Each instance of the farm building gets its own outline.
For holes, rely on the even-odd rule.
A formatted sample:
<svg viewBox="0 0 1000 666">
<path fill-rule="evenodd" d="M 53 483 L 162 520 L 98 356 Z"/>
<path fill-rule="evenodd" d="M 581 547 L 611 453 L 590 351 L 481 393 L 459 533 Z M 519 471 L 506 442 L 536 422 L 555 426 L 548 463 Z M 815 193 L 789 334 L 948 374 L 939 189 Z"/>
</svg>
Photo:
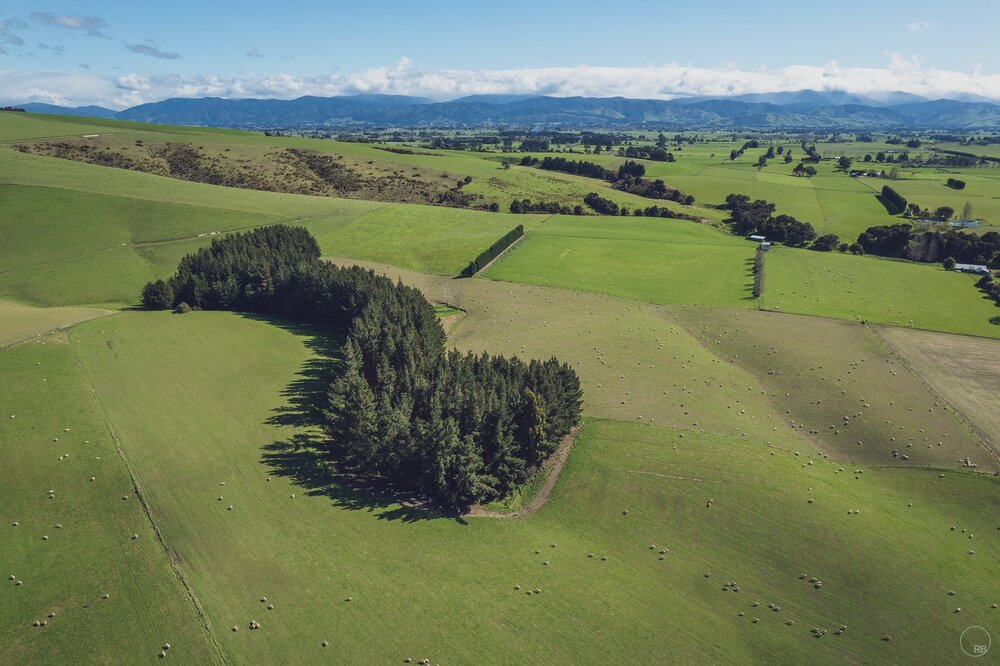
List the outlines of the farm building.
<svg viewBox="0 0 1000 666">
<path fill-rule="evenodd" d="M 760 243 L 759 249 L 762 251 L 766 252 L 770 250 L 772 246 L 770 241 L 764 241 Z"/>
<path fill-rule="evenodd" d="M 762 235 L 751 235 L 747 237 L 748 240 L 758 242 L 762 242 L 766 241 L 766 237 Z"/>
<path fill-rule="evenodd" d="M 957 228 L 975 228 L 979 226 L 979 220 L 954 220 L 949 223 L 952 227 Z"/>
<path fill-rule="evenodd" d="M 956 263 L 954 267 L 955 271 L 980 275 L 989 275 L 990 273 L 988 268 L 986 265 L 970 264 Z"/>
</svg>

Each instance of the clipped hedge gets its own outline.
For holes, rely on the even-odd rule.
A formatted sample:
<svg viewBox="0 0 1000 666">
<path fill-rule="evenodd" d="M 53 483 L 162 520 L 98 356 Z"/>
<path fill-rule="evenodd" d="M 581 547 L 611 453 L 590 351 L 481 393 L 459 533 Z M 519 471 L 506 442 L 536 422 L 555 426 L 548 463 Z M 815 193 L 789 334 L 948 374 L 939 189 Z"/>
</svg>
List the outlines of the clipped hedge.
<svg viewBox="0 0 1000 666">
<path fill-rule="evenodd" d="M 891 214 L 898 214 L 903 212 L 907 206 L 907 200 L 892 188 L 887 185 L 883 187 L 881 195 L 883 203 Z"/>
<path fill-rule="evenodd" d="M 493 244 L 479 255 L 460 273 L 460 277 L 472 277 L 524 235 L 524 230 L 523 225 L 518 225 Z"/>
</svg>

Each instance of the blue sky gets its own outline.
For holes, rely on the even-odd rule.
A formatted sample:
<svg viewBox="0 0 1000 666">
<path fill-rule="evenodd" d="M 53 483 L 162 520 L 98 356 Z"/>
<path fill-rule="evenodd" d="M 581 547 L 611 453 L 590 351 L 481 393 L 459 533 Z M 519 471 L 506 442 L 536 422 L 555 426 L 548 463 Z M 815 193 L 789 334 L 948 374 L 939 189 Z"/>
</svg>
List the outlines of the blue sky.
<svg viewBox="0 0 1000 666">
<path fill-rule="evenodd" d="M 0 0 L 0 97 L 8 101 L 35 99 L 70 103 L 95 102 L 118 106 L 170 96 L 293 96 L 304 93 L 332 94 L 365 91 L 399 92 L 445 98 L 472 92 L 542 92 L 552 94 L 623 94 L 660 97 L 682 94 L 765 91 L 801 85 L 864 89 L 875 84 L 932 95 L 950 86 L 960 92 L 1000 97 L 1000 50 L 993 35 L 1000 18 L 1000 3 L 984 0 L 886 2 L 882 0 L 826 2 L 613 2 L 520 0 L 487 3 L 422 1 L 354 2 L 200 1 L 147 2 Z"/>
</svg>

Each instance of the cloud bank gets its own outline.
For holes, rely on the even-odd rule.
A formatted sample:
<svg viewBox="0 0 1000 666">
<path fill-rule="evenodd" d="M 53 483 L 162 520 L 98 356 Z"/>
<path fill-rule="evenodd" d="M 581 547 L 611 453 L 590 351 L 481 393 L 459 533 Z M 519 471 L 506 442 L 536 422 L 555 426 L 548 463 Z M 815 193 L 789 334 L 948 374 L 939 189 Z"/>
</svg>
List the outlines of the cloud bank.
<svg viewBox="0 0 1000 666">
<path fill-rule="evenodd" d="M 668 99 L 685 96 L 727 96 L 751 93 L 793 91 L 807 89 L 874 95 L 889 91 L 903 91 L 933 98 L 960 95 L 975 95 L 1000 100 L 1000 74 L 984 74 L 979 67 L 964 72 L 925 67 L 921 61 L 893 55 L 885 66 L 865 68 L 843 67 L 834 61 L 821 66 L 797 65 L 771 69 L 742 70 L 734 68 L 714 69 L 678 64 L 627 68 L 585 66 L 495 70 L 429 70 L 414 66 L 408 59 L 401 59 L 395 66 L 371 68 L 357 73 L 302 76 L 287 74 L 254 74 L 235 76 L 199 75 L 195 76 L 132 74 L 109 76 L 80 72 L 48 72 L 0 71 L 0 103 L 42 101 L 59 104 L 98 104 L 117 109 L 171 97 L 292 98 L 304 95 L 330 96 L 363 93 L 385 93 L 424 96 L 441 101 L 471 94 L 521 94 Z M 172 59 L 180 56 L 145 45 L 129 45 L 152 57 Z"/>
</svg>

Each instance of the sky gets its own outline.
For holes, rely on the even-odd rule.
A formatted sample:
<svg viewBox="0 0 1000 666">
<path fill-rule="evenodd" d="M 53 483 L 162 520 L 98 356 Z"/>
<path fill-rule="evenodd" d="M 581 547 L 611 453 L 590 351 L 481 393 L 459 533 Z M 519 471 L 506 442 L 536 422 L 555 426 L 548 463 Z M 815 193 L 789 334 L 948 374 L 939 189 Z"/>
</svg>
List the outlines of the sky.
<svg viewBox="0 0 1000 666">
<path fill-rule="evenodd" d="M 90 0 L 0 0 L 0 103 L 46 102 L 64 105 L 96 104 L 117 109 L 171 97 L 277 97 L 374 93 L 414 94 L 442 101 L 470 94 L 534 94 L 669 98 L 694 95 L 726 95 L 806 89 L 841 90 L 863 94 L 900 90 L 930 97 L 977 95 L 1000 100 L 1000 44 L 994 34 L 1000 24 L 1000 2 L 993 0 L 882 0 L 818 2 L 706 0 L 609 2 L 549 0 L 487 2 L 369 0 L 310 2 L 259 0 L 173 0 L 169 2 Z"/>
</svg>

